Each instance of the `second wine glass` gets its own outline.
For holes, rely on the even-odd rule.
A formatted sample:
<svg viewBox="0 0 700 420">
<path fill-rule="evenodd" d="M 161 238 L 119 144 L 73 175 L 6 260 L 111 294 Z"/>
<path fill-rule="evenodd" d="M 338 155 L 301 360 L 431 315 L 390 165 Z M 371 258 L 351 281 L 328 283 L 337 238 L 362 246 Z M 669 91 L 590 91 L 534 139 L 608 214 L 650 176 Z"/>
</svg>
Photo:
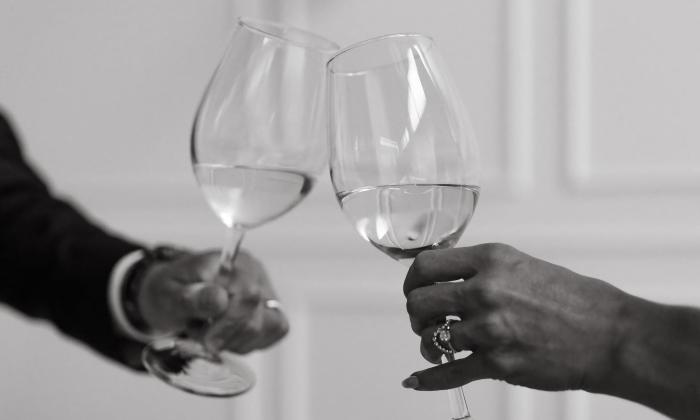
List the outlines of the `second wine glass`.
<svg viewBox="0 0 700 420">
<path fill-rule="evenodd" d="M 346 48 L 331 59 L 328 65 L 329 89 L 329 113 L 331 146 L 330 165 L 332 182 L 340 206 L 363 238 L 388 256 L 407 265 L 422 251 L 451 247 L 456 244 L 472 217 L 480 193 L 477 146 L 464 109 L 431 38 L 422 35 L 399 34 L 380 37 Z M 449 390 L 452 419 L 470 418 L 463 389 Z"/>
<path fill-rule="evenodd" d="M 209 205 L 227 228 L 227 238 L 222 251 L 220 269 L 225 272 L 232 269 L 240 243 L 246 231 L 270 221 L 291 210 L 309 193 L 315 177 L 326 164 L 326 88 L 325 65 L 328 59 L 338 48 L 336 44 L 314 34 L 279 23 L 245 18 L 241 18 L 224 55 L 207 88 L 196 115 L 191 137 L 191 157 L 195 175 Z M 154 343 L 144 352 L 144 362 L 150 372 L 172 385 L 195 394 L 213 396 L 233 396 L 246 391 L 253 386 L 255 378 L 251 370 L 230 355 L 212 353 L 197 339 L 183 335 L 176 338 Z"/>
</svg>

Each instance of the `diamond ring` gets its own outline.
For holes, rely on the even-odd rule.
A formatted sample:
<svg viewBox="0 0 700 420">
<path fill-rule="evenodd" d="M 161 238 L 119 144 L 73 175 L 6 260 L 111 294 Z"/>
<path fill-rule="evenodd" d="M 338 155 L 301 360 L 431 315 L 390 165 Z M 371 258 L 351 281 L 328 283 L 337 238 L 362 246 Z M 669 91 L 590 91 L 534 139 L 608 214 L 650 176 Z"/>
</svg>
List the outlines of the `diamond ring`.
<svg viewBox="0 0 700 420">
<path fill-rule="evenodd" d="M 442 352 L 447 355 L 451 355 L 455 353 L 455 351 L 450 341 L 451 337 L 450 324 L 452 321 L 451 319 L 447 319 L 443 325 L 439 326 L 433 334 L 432 340 L 434 345 Z"/>
</svg>

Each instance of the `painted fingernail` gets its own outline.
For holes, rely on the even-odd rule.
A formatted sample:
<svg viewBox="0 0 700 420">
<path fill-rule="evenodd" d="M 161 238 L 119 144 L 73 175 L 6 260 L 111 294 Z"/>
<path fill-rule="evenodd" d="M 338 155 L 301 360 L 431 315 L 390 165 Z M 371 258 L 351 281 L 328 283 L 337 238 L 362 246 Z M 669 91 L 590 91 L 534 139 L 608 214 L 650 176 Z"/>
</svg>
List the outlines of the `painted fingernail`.
<svg viewBox="0 0 700 420">
<path fill-rule="evenodd" d="M 403 380 L 401 385 L 405 388 L 413 389 L 417 389 L 419 385 L 419 381 L 418 377 L 414 376 L 409 376 L 409 377 Z"/>
</svg>

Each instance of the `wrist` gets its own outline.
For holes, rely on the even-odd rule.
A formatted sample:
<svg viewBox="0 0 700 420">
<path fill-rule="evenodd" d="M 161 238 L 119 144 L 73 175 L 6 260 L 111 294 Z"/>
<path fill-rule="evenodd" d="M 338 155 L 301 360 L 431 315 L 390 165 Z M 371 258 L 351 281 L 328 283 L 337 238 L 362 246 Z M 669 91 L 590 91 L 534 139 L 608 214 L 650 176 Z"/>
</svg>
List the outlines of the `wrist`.
<svg viewBox="0 0 700 420">
<path fill-rule="evenodd" d="M 147 274 L 154 268 L 155 263 L 153 259 L 147 251 L 143 251 L 140 259 L 130 267 L 125 276 L 121 290 L 121 304 L 127 321 L 130 327 L 140 335 L 146 337 L 150 337 L 154 335 L 154 330 L 144 317 L 140 297 Z"/>
<path fill-rule="evenodd" d="M 676 345 L 673 329 L 678 308 L 649 301 L 628 294 L 624 307 L 617 321 L 617 336 L 611 368 L 603 381 L 599 382 L 589 390 L 634 401 L 659 409 L 660 401 L 668 393 L 669 385 L 664 377 L 668 375 L 670 366 L 664 359 L 668 348 Z"/>
<path fill-rule="evenodd" d="M 604 369 L 586 385 L 585 390 L 590 392 L 614 395 L 617 389 L 626 387 L 622 386 L 631 380 L 629 369 L 637 358 L 636 349 L 640 340 L 644 340 L 644 336 L 649 335 L 646 330 L 650 327 L 645 320 L 648 310 L 646 301 L 620 291 L 616 311 L 607 319 L 611 324 L 609 329 L 610 333 L 605 359 Z"/>
<path fill-rule="evenodd" d="M 115 266 L 112 272 L 109 287 L 109 305 L 116 328 L 125 336 L 137 341 L 144 342 L 150 341 L 150 336 L 140 329 L 135 326 L 131 316 L 127 314 L 130 305 L 125 297 L 133 268 L 144 259 L 144 250 L 137 250 L 122 257 Z"/>
<path fill-rule="evenodd" d="M 146 249 L 134 252 L 124 257 L 117 265 L 113 273 L 110 288 L 110 304 L 117 325 L 124 335 L 141 342 L 149 342 L 161 335 L 144 316 L 144 304 L 142 296 L 145 284 L 151 276 L 151 272 L 166 262 L 177 258 L 185 252 L 173 248 L 165 247 L 157 247 L 150 250 Z"/>
<path fill-rule="evenodd" d="M 626 348 L 637 327 L 636 311 L 637 298 L 613 287 L 611 292 L 599 298 L 597 307 L 588 309 L 594 313 L 590 327 L 590 331 L 595 331 L 597 338 L 586 344 L 587 348 L 585 357 L 581 359 L 582 378 L 580 383 L 574 387 L 590 392 L 609 394 L 608 389 L 611 383 L 619 381 L 621 360 L 626 356 Z"/>
</svg>

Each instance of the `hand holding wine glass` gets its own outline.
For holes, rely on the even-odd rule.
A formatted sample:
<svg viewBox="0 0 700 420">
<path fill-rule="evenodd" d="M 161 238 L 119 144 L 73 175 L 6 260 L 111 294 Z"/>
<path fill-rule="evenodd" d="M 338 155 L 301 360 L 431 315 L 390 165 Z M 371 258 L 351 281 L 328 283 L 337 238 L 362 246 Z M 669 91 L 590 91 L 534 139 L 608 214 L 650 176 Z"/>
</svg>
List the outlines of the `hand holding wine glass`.
<svg viewBox="0 0 700 420">
<path fill-rule="evenodd" d="M 223 344 L 208 339 L 230 336 L 248 337 L 235 320 L 257 312 L 253 309 L 262 303 L 268 311 L 281 311 L 275 296 L 260 296 L 238 287 L 246 284 L 227 281 L 244 267 L 237 261 L 238 249 L 246 231 L 273 220 L 295 207 L 310 191 L 314 178 L 326 163 L 325 135 L 326 107 L 325 62 L 338 47 L 330 41 L 305 31 L 281 24 L 245 18 L 240 20 L 223 58 L 209 84 L 196 115 L 191 138 L 191 157 L 195 175 L 209 205 L 228 230 L 217 273 L 211 276 L 213 282 L 228 290 L 230 302 L 226 313 L 194 337 L 191 331 L 167 341 L 156 342 L 144 352 L 144 363 L 150 372 L 172 385 L 195 394 L 213 396 L 232 396 L 245 392 L 253 386 L 255 378 L 251 370 L 226 352 L 219 352 Z M 256 343 L 251 339 L 236 349 L 241 353 L 254 348 Z"/>
<path fill-rule="evenodd" d="M 398 34 L 376 38 L 344 49 L 329 61 L 329 111 L 331 146 L 330 166 L 333 185 L 340 205 L 362 238 L 390 257 L 409 265 L 421 251 L 452 247 L 456 244 L 471 218 L 479 196 L 477 147 L 464 110 L 446 73 L 432 39 L 421 35 Z M 460 388 L 449 391 L 453 419 L 470 418 L 463 392 Z M 435 342 L 443 351 L 447 360 L 453 360 L 449 339 L 449 321 L 443 324 L 445 340 Z"/>
<path fill-rule="evenodd" d="M 284 337 L 290 327 L 283 311 L 270 311 L 265 305 L 266 300 L 277 298 L 275 290 L 262 264 L 248 252 L 241 250 L 235 261 L 235 270 L 223 272 L 219 269 L 220 252 L 212 251 L 194 253 L 184 252 L 170 262 L 154 262 L 146 270 L 135 298 L 141 317 L 150 330 L 161 332 L 184 331 L 195 321 L 205 322 L 211 319 L 219 319 L 214 327 L 207 329 L 202 339 L 209 348 L 244 354 L 256 349 L 263 349 Z M 230 296 L 236 300 L 230 303 Z M 228 334 L 233 329 L 236 334 Z"/>
</svg>

